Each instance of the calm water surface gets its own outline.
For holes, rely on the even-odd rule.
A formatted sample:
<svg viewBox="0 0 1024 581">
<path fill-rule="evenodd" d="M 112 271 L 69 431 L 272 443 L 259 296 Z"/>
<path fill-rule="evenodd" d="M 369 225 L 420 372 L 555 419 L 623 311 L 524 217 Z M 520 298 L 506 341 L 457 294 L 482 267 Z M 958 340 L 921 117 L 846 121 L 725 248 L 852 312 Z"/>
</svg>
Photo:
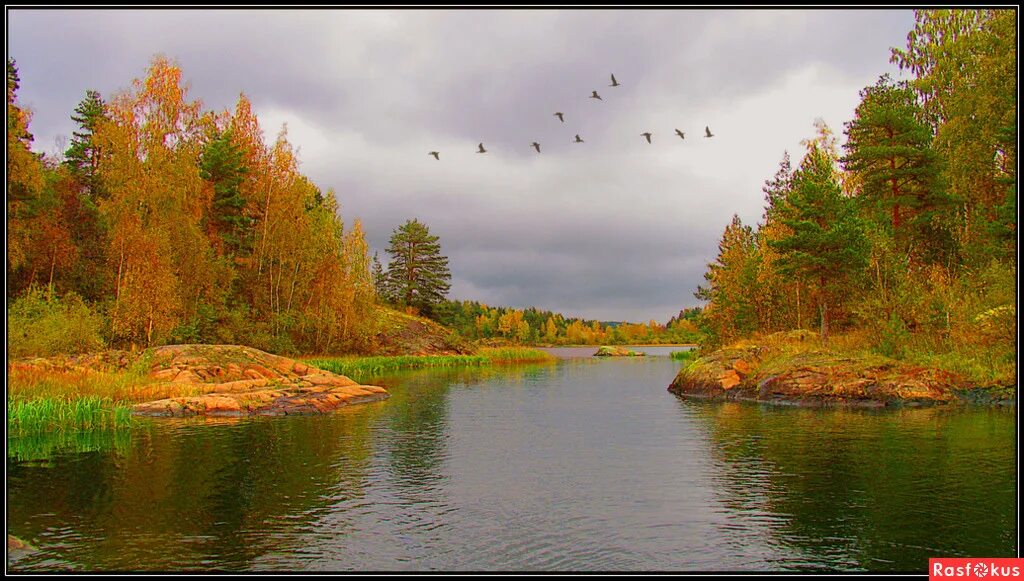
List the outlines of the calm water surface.
<svg viewBox="0 0 1024 581">
<path fill-rule="evenodd" d="M 681 364 L 663 356 L 637 359 L 565 358 L 551 365 L 408 372 L 373 379 L 393 393 L 388 401 L 349 408 L 328 416 L 218 420 L 149 421 L 129 431 L 12 440 L 8 444 L 8 531 L 41 549 L 14 561 L 17 570 L 320 570 L 639 571 L 868 570 L 925 571 L 929 556 L 1016 556 L 1016 411 L 981 408 L 880 411 L 799 409 L 684 401 L 665 391 Z"/>
</svg>

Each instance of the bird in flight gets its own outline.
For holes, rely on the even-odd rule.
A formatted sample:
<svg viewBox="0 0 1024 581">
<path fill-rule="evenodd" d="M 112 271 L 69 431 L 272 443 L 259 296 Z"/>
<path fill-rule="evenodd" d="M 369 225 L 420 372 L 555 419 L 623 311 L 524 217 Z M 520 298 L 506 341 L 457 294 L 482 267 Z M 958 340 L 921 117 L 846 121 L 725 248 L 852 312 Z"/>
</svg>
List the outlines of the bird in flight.
<svg viewBox="0 0 1024 581">
<path fill-rule="evenodd" d="M 643 132 L 645 133 L 640 134 L 646 138 L 649 144 L 651 143 L 651 139 L 652 133 L 648 132 Z"/>
<path fill-rule="evenodd" d="M 541 153 L 540 146 L 540 144 L 536 142 L 532 142 L 531 145 L 536 149 L 537 153 Z"/>
<path fill-rule="evenodd" d="M 590 98 L 598 99 L 603 101 L 603 100 L 598 94 L 596 90 L 593 90 Z"/>
<path fill-rule="evenodd" d="M 479 145 L 479 150 L 475 153 L 486 153 L 487 151 L 484 147 L 482 143 L 482 141 Z"/>
<path fill-rule="evenodd" d="M 614 74 L 611 74 L 611 78 L 612 84 L 608 86 L 615 87 L 620 86 L 620 83 L 618 83 L 614 76 Z"/>
<path fill-rule="evenodd" d="M 710 130 L 708 126 L 707 125 L 705 129 L 706 133 L 705 137 L 708 138 L 713 137 L 713 135 Z"/>
<path fill-rule="evenodd" d="M 675 129 L 675 133 L 682 139 L 685 139 L 685 135 L 684 132 L 680 131 L 679 129 Z"/>
<path fill-rule="evenodd" d="M 561 112 L 557 112 L 553 114 L 556 116 L 560 119 L 560 121 L 564 123 L 563 113 Z"/>
<path fill-rule="evenodd" d="M 577 133 L 575 136 L 575 143 L 582 143 L 584 142 Z"/>
<path fill-rule="evenodd" d="M 439 160 L 439 152 L 435 151 L 431 151 L 433 152 L 429 152 L 428 155 L 431 155 L 435 157 L 435 159 Z"/>
</svg>

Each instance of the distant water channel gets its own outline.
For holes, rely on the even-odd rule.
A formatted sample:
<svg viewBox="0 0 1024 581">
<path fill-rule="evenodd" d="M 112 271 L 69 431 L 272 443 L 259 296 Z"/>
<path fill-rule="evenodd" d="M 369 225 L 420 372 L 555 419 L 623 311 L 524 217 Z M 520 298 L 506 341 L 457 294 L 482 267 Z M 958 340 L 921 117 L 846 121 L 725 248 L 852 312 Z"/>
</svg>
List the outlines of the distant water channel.
<svg viewBox="0 0 1024 581">
<path fill-rule="evenodd" d="M 821 410 L 685 401 L 665 391 L 682 363 L 663 355 L 678 348 L 659 347 L 644 358 L 592 358 L 592 347 L 552 364 L 416 371 L 360 380 L 388 387 L 392 398 L 325 416 L 216 420 L 148 421 L 128 431 L 10 439 L 7 460 L 7 531 L 39 549 L 12 562 L 13 570 L 134 571 L 226 570 L 231 571 L 615 571 L 925 571 L 929 556 L 1016 556 L 1016 410 L 990 409 Z"/>
</svg>

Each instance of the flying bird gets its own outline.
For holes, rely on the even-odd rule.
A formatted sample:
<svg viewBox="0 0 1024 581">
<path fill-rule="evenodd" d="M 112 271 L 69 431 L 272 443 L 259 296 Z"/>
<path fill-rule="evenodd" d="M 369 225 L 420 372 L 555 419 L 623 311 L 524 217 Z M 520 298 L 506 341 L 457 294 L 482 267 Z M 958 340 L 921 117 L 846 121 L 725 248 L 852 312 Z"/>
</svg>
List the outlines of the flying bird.
<svg viewBox="0 0 1024 581">
<path fill-rule="evenodd" d="M 435 159 L 439 160 L 439 152 L 435 151 L 431 151 L 433 152 L 429 152 L 428 155 L 431 155 L 435 157 Z"/>
<path fill-rule="evenodd" d="M 563 113 L 561 112 L 557 112 L 553 114 L 556 116 L 560 119 L 560 121 L 564 123 Z"/>
<path fill-rule="evenodd" d="M 708 138 L 713 137 L 713 135 L 710 130 L 708 126 L 707 125 L 705 129 L 706 133 L 705 137 Z"/>
<path fill-rule="evenodd" d="M 649 144 L 651 143 L 651 139 L 652 133 L 648 132 L 643 132 L 645 133 L 640 134 L 646 138 Z"/>
<path fill-rule="evenodd" d="M 598 94 L 596 90 L 593 90 L 590 98 L 598 99 L 603 101 L 603 100 Z"/>
<path fill-rule="evenodd" d="M 679 129 L 675 129 L 675 133 L 682 139 L 685 139 L 685 135 L 684 132 L 680 131 Z"/>
<path fill-rule="evenodd" d="M 615 87 L 620 86 L 620 83 L 618 83 L 614 76 L 614 74 L 611 74 L 611 78 L 612 84 L 608 86 Z"/>
<path fill-rule="evenodd" d="M 482 143 L 482 141 L 479 145 L 479 150 L 475 153 L 486 153 L 487 151 L 484 147 Z"/>
<path fill-rule="evenodd" d="M 541 153 L 540 146 L 540 144 L 536 142 L 532 142 L 531 145 L 536 149 L 537 153 Z"/>
<path fill-rule="evenodd" d="M 584 142 L 577 133 L 575 136 L 575 143 L 582 143 Z"/>
</svg>

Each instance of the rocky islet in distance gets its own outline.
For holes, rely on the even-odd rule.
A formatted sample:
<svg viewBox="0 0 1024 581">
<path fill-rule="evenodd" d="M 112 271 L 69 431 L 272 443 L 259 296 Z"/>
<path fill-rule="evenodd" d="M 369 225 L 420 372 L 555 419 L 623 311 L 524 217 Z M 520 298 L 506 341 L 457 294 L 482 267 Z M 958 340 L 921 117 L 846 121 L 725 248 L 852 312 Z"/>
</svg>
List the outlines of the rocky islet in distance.
<svg viewBox="0 0 1024 581">
<path fill-rule="evenodd" d="M 623 347 L 602 346 L 594 354 L 595 357 L 632 357 L 645 356 L 644 353 L 627 349 Z"/>
</svg>

